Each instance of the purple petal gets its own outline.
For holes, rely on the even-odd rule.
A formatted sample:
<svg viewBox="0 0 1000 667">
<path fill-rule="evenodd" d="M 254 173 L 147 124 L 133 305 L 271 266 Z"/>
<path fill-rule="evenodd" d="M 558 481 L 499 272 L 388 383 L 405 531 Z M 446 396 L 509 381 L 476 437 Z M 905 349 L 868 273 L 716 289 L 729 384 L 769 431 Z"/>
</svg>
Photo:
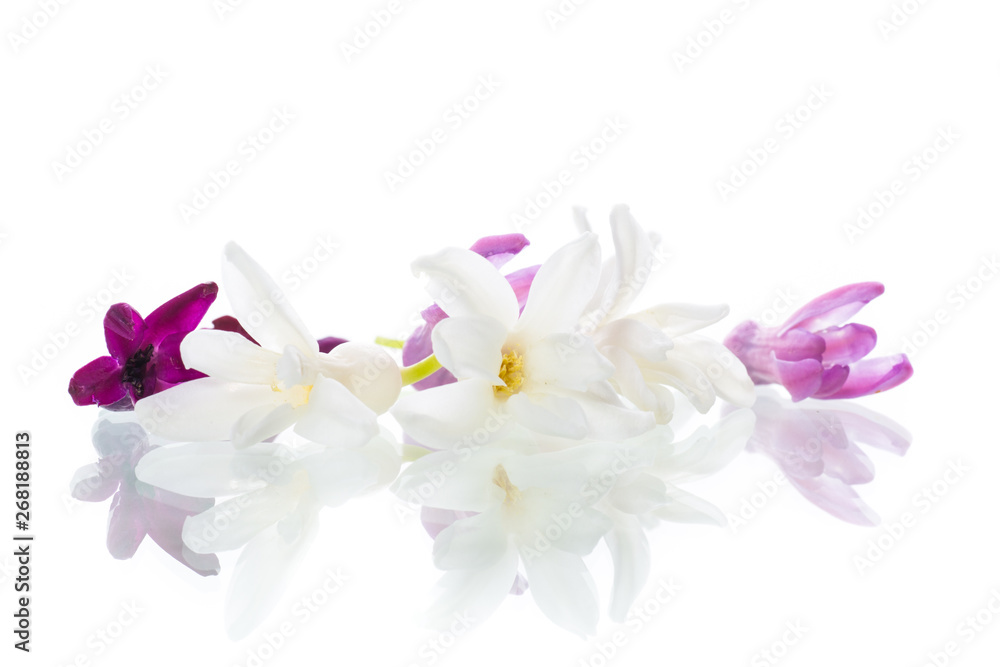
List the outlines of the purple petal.
<svg viewBox="0 0 1000 667">
<path fill-rule="evenodd" d="M 845 440 L 842 447 L 831 444 L 825 444 L 823 450 L 824 474 L 850 485 L 867 483 L 873 481 L 875 474 L 874 465 L 868 456 L 855 445 Z M 845 437 L 841 431 L 841 438 Z"/>
<path fill-rule="evenodd" d="M 798 361 L 787 361 L 775 359 L 775 366 L 781 383 L 790 393 L 793 401 L 800 401 L 813 395 L 821 386 L 823 374 L 823 368 L 821 363 L 814 359 L 805 359 Z"/>
<path fill-rule="evenodd" d="M 326 337 L 318 340 L 319 352 L 324 354 L 329 352 L 341 344 L 348 342 L 346 339 L 335 337 Z"/>
<path fill-rule="evenodd" d="M 107 312 L 104 321 L 105 337 L 108 349 L 112 356 L 123 365 L 143 344 L 147 328 L 141 316 L 130 305 L 123 303 L 119 303 L 111 306 Z"/>
<path fill-rule="evenodd" d="M 518 270 L 511 273 L 506 276 L 507 281 L 511 286 L 517 298 L 520 310 L 523 311 L 528 297 L 530 288 L 537 273 L 540 268 L 540 264 Z"/>
<path fill-rule="evenodd" d="M 218 288 L 214 281 L 198 285 L 171 299 L 152 312 L 146 319 L 147 335 L 147 342 L 155 344 L 159 343 L 165 336 L 176 333 L 188 333 L 196 328 L 217 296 Z"/>
<path fill-rule="evenodd" d="M 876 281 L 842 286 L 818 297 L 809 302 L 792 314 L 782 327 L 779 334 L 783 334 L 792 329 L 797 328 L 815 331 L 843 323 L 869 302 L 884 292 L 884 286 Z"/>
<path fill-rule="evenodd" d="M 789 481 L 804 497 L 815 505 L 833 516 L 849 523 L 865 526 L 876 526 L 880 521 L 879 517 L 864 503 L 853 489 L 842 481 L 828 477 L 824 477 L 803 479 L 790 477 Z"/>
<path fill-rule="evenodd" d="M 122 560 L 129 559 L 133 556 L 146 534 L 142 513 L 141 498 L 135 494 L 127 492 L 124 489 L 115 494 L 109 513 L 107 543 L 108 550 L 114 558 Z"/>
<path fill-rule="evenodd" d="M 206 377 L 203 373 L 185 366 L 181 357 L 179 346 L 188 332 L 169 334 L 161 340 L 152 361 L 155 375 L 160 380 L 170 386 L 195 379 Z M 150 393 L 156 393 L 158 388 L 154 387 Z"/>
<path fill-rule="evenodd" d="M 520 233 L 484 237 L 475 242 L 470 249 L 490 261 L 496 268 L 500 268 L 530 244 L 527 238 Z"/>
<path fill-rule="evenodd" d="M 842 398 L 853 398 L 881 392 L 893 388 L 910 378 L 913 373 L 913 369 L 906 355 L 900 354 L 872 359 L 866 359 L 851 365 L 849 377 L 840 390 L 825 398 L 837 399 Z"/>
<path fill-rule="evenodd" d="M 98 358 L 76 371 L 70 381 L 68 391 L 76 405 L 88 405 L 95 404 L 103 406 L 109 406 L 128 396 L 122 384 L 121 377 L 122 368 L 117 360 L 108 356 Z"/>
<path fill-rule="evenodd" d="M 227 315 L 213 320 L 212 324 L 214 329 L 236 333 L 241 335 L 255 344 L 260 345 L 257 341 L 252 338 L 235 317 Z"/>
<path fill-rule="evenodd" d="M 754 322 L 748 320 L 736 326 L 724 339 L 724 345 L 734 353 L 745 366 L 752 380 L 758 385 L 782 381 L 775 361 L 794 362 L 810 359 L 820 362 L 826 345 L 822 338 L 805 331 L 793 330 L 782 336 L 773 335 L 774 329 L 762 328 Z"/>
<path fill-rule="evenodd" d="M 859 324 L 851 323 L 840 327 L 833 327 L 817 332 L 818 336 L 822 337 L 826 345 L 823 355 L 823 361 L 825 365 L 836 364 L 850 364 L 863 358 L 874 349 L 877 339 L 877 334 L 873 328 Z"/>
<path fill-rule="evenodd" d="M 842 404 L 842 409 L 828 410 L 831 414 L 835 414 L 841 422 L 850 441 L 860 444 L 870 446 L 902 456 L 908 450 L 911 440 L 911 436 L 907 430 L 897 423 L 882 415 L 854 404 Z"/>
<path fill-rule="evenodd" d="M 820 386 L 813 395 L 814 398 L 824 398 L 841 389 L 848 377 L 850 372 L 848 366 L 838 364 L 825 369 L 821 381 Z"/>
<path fill-rule="evenodd" d="M 432 340 L 432 332 L 437 323 L 447 318 L 447 314 L 435 304 L 421 312 L 425 323 L 416 329 L 412 335 L 405 341 L 402 353 L 402 360 L 405 365 L 412 365 L 428 357 L 433 353 Z M 448 371 L 442 368 L 428 377 L 414 384 L 414 389 L 423 390 L 455 382 L 456 378 Z"/>
</svg>

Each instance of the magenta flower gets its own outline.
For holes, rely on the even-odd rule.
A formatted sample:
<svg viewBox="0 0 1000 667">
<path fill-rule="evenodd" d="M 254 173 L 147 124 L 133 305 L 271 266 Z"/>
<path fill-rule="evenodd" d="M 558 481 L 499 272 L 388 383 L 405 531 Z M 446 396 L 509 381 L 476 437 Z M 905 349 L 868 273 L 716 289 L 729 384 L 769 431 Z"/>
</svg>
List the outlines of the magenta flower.
<svg viewBox="0 0 1000 667">
<path fill-rule="evenodd" d="M 179 347 L 183 338 L 197 326 L 217 295 L 218 285 L 210 282 L 196 286 L 165 303 L 144 319 L 129 304 L 121 303 L 110 306 L 104 320 L 105 337 L 110 355 L 98 358 L 76 371 L 69 384 L 69 393 L 77 406 L 95 404 L 116 411 L 131 410 L 137 400 L 188 380 L 204 377 L 202 373 L 186 368 L 181 359 Z"/>
<path fill-rule="evenodd" d="M 432 333 L 437 324 L 449 316 L 435 303 L 420 313 L 425 323 L 417 328 L 405 342 L 402 353 L 402 362 L 407 365 L 412 365 L 430 356 L 433 352 Z M 530 244 L 527 238 L 521 234 L 508 234 L 480 238 L 469 249 L 490 261 L 498 270 Z M 505 277 L 514 290 L 520 309 L 524 308 L 530 287 L 539 267 L 537 265 L 514 271 Z M 443 368 L 413 385 L 415 389 L 422 390 L 455 382 L 456 378 L 447 370 Z"/>
<path fill-rule="evenodd" d="M 71 484 L 72 497 L 85 502 L 101 502 L 113 496 L 110 508 L 107 532 L 107 548 L 114 558 L 124 560 L 132 558 L 147 535 L 163 550 L 191 570 L 203 576 L 217 575 L 221 567 L 215 554 L 195 554 L 182 542 L 182 530 L 185 520 L 214 506 L 214 499 L 192 498 L 171 493 L 136 480 L 135 468 L 141 458 L 153 449 L 143 428 L 135 423 L 117 423 L 102 419 L 94 428 L 93 443 L 99 455 L 99 461 L 78 470 Z"/>
<path fill-rule="evenodd" d="M 723 343 L 743 362 L 754 384 L 779 383 L 789 391 L 793 400 L 798 401 L 808 397 L 824 399 L 854 398 L 891 389 L 911 377 L 914 370 L 905 354 L 865 359 L 875 346 L 877 338 L 875 329 L 855 323 L 841 324 L 870 301 L 883 293 L 885 287 L 881 283 L 869 282 L 843 286 L 814 299 L 795 312 L 782 326 L 767 328 L 761 327 L 752 321 L 743 322 L 729 333 Z"/>
<path fill-rule="evenodd" d="M 754 432 L 747 444 L 747 451 L 763 453 L 775 461 L 791 485 L 808 500 L 821 509 L 844 521 L 859 525 L 878 525 L 879 517 L 859 496 L 852 487 L 871 482 L 875 475 L 874 464 L 858 445 L 877 448 L 903 457 L 910 444 L 910 435 L 903 427 L 877 413 L 849 403 L 831 404 L 829 408 L 795 407 L 788 400 L 761 394 L 753 407 L 756 419 Z"/>
</svg>

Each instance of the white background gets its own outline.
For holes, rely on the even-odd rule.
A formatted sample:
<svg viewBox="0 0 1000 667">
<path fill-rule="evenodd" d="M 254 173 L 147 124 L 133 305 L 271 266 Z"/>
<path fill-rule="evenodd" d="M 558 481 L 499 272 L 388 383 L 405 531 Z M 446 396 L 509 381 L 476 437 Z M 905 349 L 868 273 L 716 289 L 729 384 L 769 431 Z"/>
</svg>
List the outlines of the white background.
<svg viewBox="0 0 1000 667">
<path fill-rule="evenodd" d="M 67 2 L 47 19 L 33 0 L 7 0 L 1 18 L 0 262 L 5 303 L 2 516 L 13 521 L 12 434 L 30 428 L 34 438 L 34 651 L 29 657 L 11 649 L 11 557 L 3 555 L 3 664 L 244 664 L 285 619 L 296 631 L 265 664 L 600 665 L 613 632 L 625 637 L 609 664 L 752 665 L 796 621 L 808 629 L 780 665 L 921 665 L 953 639 L 961 650 L 947 664 L 993 665 L 1000 650 L 1000 617 L 966 643 L 957 627 L 1000 590 L 995 431 L 997 288 L 986 263 L 998 248 L 996 184 L 1000 4 L 984 1 L 908 3 L 890 31 L 891 1 L 587 2 L 553 26 L 552 3 L 409 0 L 350 62 L 343 49 L 387 2 L 246 2 L 220 14 L 216 3 Z M 733 315 L 711 331 L 720 337 L 742 318 L 761 317 L 786 292 L 795 306 L 841 283 L 882 280 L 887 291 L 854 319 L 879 328 L 878 353 L 896 353 L 924 327 L 934 330 L 911 355 L 917 374 L 901 388 L 859 401 L 903 424 L 914 436 L 905 459 L 873 451 L 878 478 L 860 492 L 888 524 L 909 510 L 919 518 L 874 567 L 860 574 L 853 560 L 886 530 L 842 525 L 784 486 L 743 529 L 668 526 L 653 534 L 654 569 L 645 601 L 671 576 L 683 591 L 638 628 L 602 623 L 598 637 L 586 642 L 550 624 L 527 596 L 509 599 L 492 619 L 440 655 L 414 620 L 437 576 L 419 522 L 399 520 L 387 493 L 324 514 L 323 533 L 274 616 L 250 639 L 230 643 L 221 624 L 228 570 L 213 580 L 196 579 L 147 542 L 130 562 L 113 561 L 103 547 L 107 504 L 67 507 L 64 501 L 73 470 L 94 460 L 88 434 L 97 410 L 74 407 L 65 390 L 72 371 L 105 352 L 100 318 L 86 300 L 128 301 L 143 313 L 199 282 L 218 279 L 221 246 L 234 238 L 277 276 L 314 332 L 360 339 L 402 335 L 425 300 L 408 264 L 418 254 L 514 230 L 512 218 L 565 168 L 572 180 L 522 231 L 534 242 L 524 262 L 539 262 L 572 236 L 571 205 L 586 205 L 607 242 L 606 215 L 613 203 L 628 202 L 640 222 L 662 234 L 673 258 L 648 286 L 647 301 L 729 302 Z M 691 488 L 733 513 L 775 470 L 763 457 L 746 455 L 717 477 Z M 288 610 L 339 567 L 351 581 L 304 624 Z M 393 192 L 384 177 L 438 127 L 447 139 Z M 770 138 L 778 149 L 724 202 L 717 185 Z M 971 468 L 926 514 L 915 509 L 914 495 L 943 476 L 953 460 Z M 231 159 L 241 172 L 189 221 L 180 212 Z M 240 145 L 267 125 L 275 109 L 287 109 L 295 119 L 250 161 Z M 898 178 L 906 190 L 859 235 L 844 229 Z M 457 128 L 448 109 L 474 93 L 482 76 L 500 84 Z M 68 174 L 55 167 L 105 120 L 113 130 Z M 626 127 L 584 170 L 578 152 L 610 120 Z M 131 602 L 142 607 L 136 622 L 108 647 L 93 639 Z M 909 164 L 947 127 L 957 137 L 925 171 Z M 608 558 L 599 551 L 592 565 L 605 596 L 611 581 Z M 328 261 L 311 261 L 328 236 L 340 247 Z M 700 38 L 703 46 L 686 65 L 676 58 Z M 783 117 L 797 111 L 803 120 L 792 133 Z M 830 99 L 800 109 L 822 87 Z M 146 68 L 166 73 L 155 88 Z M 136 107 L 122 118 L 123 93 Z M 209 317 L 229 311 L 223 296 Z M 979 291 L 960 298 L 958 285 Z"/>
</svg>

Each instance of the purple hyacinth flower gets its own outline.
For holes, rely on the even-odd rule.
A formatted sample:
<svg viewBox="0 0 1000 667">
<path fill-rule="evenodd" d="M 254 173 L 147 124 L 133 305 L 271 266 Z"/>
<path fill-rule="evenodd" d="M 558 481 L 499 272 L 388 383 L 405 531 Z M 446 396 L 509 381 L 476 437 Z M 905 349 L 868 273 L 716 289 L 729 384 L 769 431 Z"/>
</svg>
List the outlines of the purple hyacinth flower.
<svg viewBox="0 0 1000 667">
<path fill-rule="evenodd" d="M 405 365 L 412 365 L 430 356 L 433 352 L 432 333 L 437 324 L 448 316 L 436 303 L 421 312 L 424 323 L 413 332 L 405 342 L 402 353 L 402 360 Z M 530 244 L 523 234 L 506 234 L 480 238 L 469 249 L 489 260 L 498 270 Z M 540 266 L 536 265 L 515 271 L 505 276 L 517 298 L 520 309 L 524 308 L 531 285 Z M 422 390 L 455 382 L 456 378 L 447 369 L 441 369 L 413 385 L 415 389 Z"/>
<path fill-rule="evenodd" d="M 104 319 L 105 337 L 110 355 L 98 358 L 76 371 L 69 384 L 69 392 L 76 405 L 96 404 L 116 411 L 131 410 L 137 400 L 189 380 L 204 377 L 202 373 L 185 367 L 180 356 L 180 343 L 189 332 L 195 329 L 217 296 L 218 286 L 210 281 L 197 286 L 171 299 L 144 318 L 128 304 L 120 303 L 110 307 Z"/>
<path fill-rule="evenodd" d="M 910 436 L 905 429 L 880 414 L 849 403 L 832 404 L 828 407 L 797 407 L 787 400 L 776 396 L 760 395 L 753 408 L 756 419 L 754 432 L 747 444 L 747 451 L 765 454 L 775 461 L 791 485 L 817 507 L 842 520 L 856 525 L 878 525 L 878 515 L 862 500 L 853 487 L 874 480 L 874 464 L 858 445 L 878 448 L 902 457 L 910 445 Z"/>
<path fill-rule="evenodd" d="M 215 554 L 196 554 L 186 547 L 182 540 L 182 530 L 185 520 L 214 506 L 214 499 L 192 498 L 167 492 L 138 481 L 135 475 L 135 468 L 142 456 L 153 449 L 143 428 L 135 423 L 117 423 L 103 419 L 94 427 L 93 444 L 99 455 L 98 462 L 78 470 L 71 484 L 72 497 L 82 501 L 99 503 L 111 497 L 107 534 L 107 548 L 114 558 L 122 560 L 131 558 L 147 535 L 163 550 L 191 570 L 203 576 L 217 575 L 220 571 L 220 564 Z"/>
<path fill-rule="evenodd" d="M 793 400 L 798 401 L 808 397 L 824 399 L 854 398 L 891 389 L 910 378 L 914 371 L 905 353 L 865 360 L 875 346 L 877 338 L 875 329 L 855 323 L 842 324 L 870 301 L 883 293 L 883 285 L 874 281 L 843 286 L 814 299 L 795 312 L 783 325 L 776 327 L 762 327 L 752 321 L 743 322 L 727 335 L 724 344 L 742 361 L 755 384 L 779 383 L 789 391 Z"/>
</svg>

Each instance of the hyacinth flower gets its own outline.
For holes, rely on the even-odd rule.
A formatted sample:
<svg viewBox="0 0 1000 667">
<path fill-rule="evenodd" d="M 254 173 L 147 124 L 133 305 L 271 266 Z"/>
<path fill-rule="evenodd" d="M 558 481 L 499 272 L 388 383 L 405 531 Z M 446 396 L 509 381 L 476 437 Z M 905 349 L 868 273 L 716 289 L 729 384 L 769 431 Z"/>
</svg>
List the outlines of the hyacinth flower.
<svg viewBox="0 0 1000 667">
<path fill-rule="evenodd" d="M 110 355 L 97 358 L 76 371 L 69 384 L 69 392 L 76 405 L 98 405 L 116 411 L 131 410 L 137 401 L 184 382 L 203 377 L 203 373 L 184 367 L 179 350 L 181 342 L 188 333 L 195 329 L 216 297 L 218 290 L 216 283 L 209 282 L 197 286 L 171 299 L 144 318 L 127 303 L 111 305 L 104 319 L 105 338 Z"/>
<path fill-rule="evenodd" d="M 421 312 L 424 323 L 407 338 L 402 349 L 402 362 L 407 365 L 415 364 L 427 358 L 433 353 L 432 334 L 438 323 L 449 316 L 438 304 L 433 304 Z M 529 241 L 521 234 L 507 234 L 495 236 L 483 237 L 474 243 L 470 250 L 482 256 L 499 270 L 529 245 Z M 523 311 L 531 284 L 539 267 L 536 265 L 515 271 L 505 276 L 513 289 L 518 301 L 519 308 Z M 456 382 L 455 376 L 444 367 L 425 378 L 413 384 L 414 389 L 421 390 Z"/>
<path fill-rule="evenodd" d="M 910 378 L 914 370 L 905 354 L 865 359 L 875 346 L 877 338 L 875 330 L 870 327 L 854 323 L 842 324 L 870 301 L 883 293 L 885 287 L 876 281 L 843 286 L 814 299 L 792 314 L 784 324 L 776 327 L 762 327 L 752 321 L 743 322 L 727 335 L 723 343 L 743 362 L 755 384 L 777 383 L 785 387 L 795 402 L 809 397 L 823 399 L 855 398 L 891 389 Z"/>
<path fill-rule="evenodd" d="M 101 418 L 94 427 L 92 441 L 99 457 L 98 463 L 79 468 L 71 484 L 71 494 L 75 499 L 86 502 L 102 502 L 112 497 L 107 530 L 107 548 L 114 558 L 123 560 L 132 558 L 147 535 L 164 551 L 191 570 L 203 576 L 219 574 L 220 566 L 216 555 L 196 553 L 183 544 L 182 530 L 186 520 L 211 508 L 215 502 L 210 498 L 194 497 L 172 493 L 137 480 L 135 467 L 146 454 L 157 449 L 150 445 L 146 432 L 140 425 L 130 422 L 118 423 Z"/>
<path fill-rule="evenodd" d="M 874 464 L 858 445 L 863 445 L 903 456 L 910 445 L 911 436 L 903 427 L 876 412 L 845 402 L 800 407 L 775 395 L 760 395 L 753 408 L 756 419 L 754 432 L 747 444 L 747 451 L 765 454 L 775 461 L 791 485 L 813 504 L 835 517 L 852 524 L 871 526 L 879 524 L 879 517 L 860 497 L 854 489 L 856 485 L 869 483 L 875 478 Z"/>
<path fill-rule="evenodd" d="M 223 285 L 239 324 L 252 339 L 234 331 L 202 329 L 190 333 L 180 345 L 183 362 L 209 376 L 185 383 L 137 402 L 136 415 L 156 434 L 175 441 L 208 441 L 231 440 L 236 447 L 253 446 L 292 427 L 300 436 L 321 444 L 362 446 L 378 434 L 377 416 L 394 404 L 403 383 L 397 363 L 380 347 L 352 342 L 341 343 L 325 354 L 275 282 L 244 250 L 231 241 L 224 249 L 222 267 Z"/>
<path fill-rule="evenodd" d="M 611 383 L 617 391 L 639 409 L 652 413 L 660 425 L 670 422 L 674 409 L 674 390 L 678 391 L 701 413 L 707 412 L 718 398 L 746 408 L 754 402 L 754 386 L 742 364 L 723 344 L 696 332 L 728 316 L 729 308 L 725 304 L 707 306 L 677 303 L 664 303 L 630 312 L 659 259 L 657 253 L 658 239 L 639 226 L 626 205 L 618 205 L 612 211 L 610 219 L 616 255 L 605 263 L 600 282 L 580 321 L 580 331 L 589 332 L 597 348 L 616 367 Z M 582 209 L 575 209 L 577 225 L 586 231 L 590 226 Z"/>
<path fill-rule="evenodd" d="M 282 444 L 264 443 L 238 450 L 229 442 L 172 444 L 152 451 L 140 461 L 135 473 L 141 480 L 178 493 L 219 497 L 219 504 L 187 519 L 182 528 L 185 548 L 213 559 L 218 552 L 240 549 L 228 593 L 225 614 L 227 632 L 233 640 L 244 638 L 269 615 L 317 534 L 321 509 L 339 506 L 358 495 L 389 484 L 399 471 L 400 459 L 388 433 L 384 431 L 362 447 L 327 447 L 310 444 L 294 448 Z"/>
</svg>

